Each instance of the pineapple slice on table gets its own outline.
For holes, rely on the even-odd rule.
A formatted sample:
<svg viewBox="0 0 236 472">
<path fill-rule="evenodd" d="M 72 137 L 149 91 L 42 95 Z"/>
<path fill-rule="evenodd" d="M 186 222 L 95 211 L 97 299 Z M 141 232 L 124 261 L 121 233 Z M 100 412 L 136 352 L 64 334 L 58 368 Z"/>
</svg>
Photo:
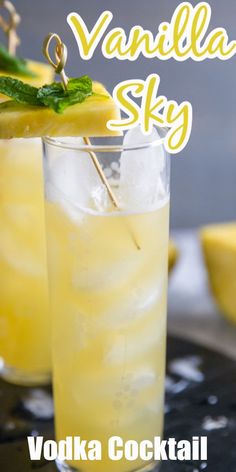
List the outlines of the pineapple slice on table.
<svg viewBox="0 0 236 472">
<path fill-rule="evenodd" d="M 0 76 L 8 76 L 24 81 L 24 82 L 36 87 L 40 87 L 46 83 L 51 83 L 54 79 L 54 72 L 53 68 L 49 65 L 42 63 L 34 61 L 29 60 L 28 62 L 27 60 L 27 65 L 30 71 L 34 73 L 35 75 L 36 76 L 32 77 L 23 76 L 19 74 L 9 74 L 8 72 L 0 70 Z M 0 101 L 10 100 L 9 99 L 9 98 L 2 94 L 0 94 Z"/>
<path fill-rule="evenodd" d="M 79 136 L 90 137 L 115 136 L 120 135 L 120 132 L 108 130 L 106 125 L 107 121 L 120 119 L 120 111 L 102 84 L 93 81 L 93 89 L 94 95 L 89 96 L 82 102 L 69 107 L 60 114 L 56 113 L 51 109 L 46 107 L 23 105 L 14 101 L 7 101 L 1 104 L 0 111 L 0 139 L 19 138 L 28 138 L 48 136 L 55 137 Z"/>
<path fill-rule="evenodd" d="M 168 263 L 168 267 L 170 273 L 171 271 L 175 265 L 178 258 L 178 251 L 173 241 L 171 239 L 169 242 L 169 250 Z"/>
<path fill-rule="evenodd" d="M 236 222 L 234 223 L 211 225 L 207 226 L 201 230 L 200 235 L 204 257 L 209 277 L 209 284 L 217 304 L 224 315 L 232 322 L 236 323 Z"/>
</svg>

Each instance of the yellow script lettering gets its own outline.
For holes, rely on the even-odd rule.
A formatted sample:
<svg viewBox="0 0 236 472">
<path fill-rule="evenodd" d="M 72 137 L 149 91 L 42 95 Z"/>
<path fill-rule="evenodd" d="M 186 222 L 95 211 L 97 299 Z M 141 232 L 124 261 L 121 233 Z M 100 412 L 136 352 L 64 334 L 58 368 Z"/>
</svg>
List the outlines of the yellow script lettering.
<svg viewBox="0 0 236 472">
<path fill-rule="evenodd" d="M 174 101 L 168 101 L 165 96 L 157 96 L 160 80 L 159 74 L 151 74 L 145 81 L 141 80 L 127 80 L 117 85 L 113 93 L 113 97 L 118 107 L 124 111 L 128 116 L 128 118 L 117 120 L 110 120 L 107 124 L 108 129 L 113 130 L 127 130 L 139 125 L 145 135 L 151 133 L 153 126 L 166 127 L 170 128 L 165 139 L 165 146 L 168 152 L 173 153 L 179 153 L 186 145 L 190 136 L 192 125 L 192 108 L 190 103 L 186 101 L 179 105 Z M 136 98 L 141 96 L 141 107 L 129 96 L 130 93 Z"/>
<path fill-rule="evenodd" d="M 236 52 L 236 41 L 229 42 L 227 31 L 223 28 L 216 28 L 207 34 L 211 18 L 211 6 L 206 2 L 200 2 L 195 7 L 189 2 L 181 2 L 174 12 L 170 22 L 164 22 L 159 25 L 158 30 L 155 36 L 150 30 L 145 30 L 140 26 L 134 26 L 127 36 L 123 28 L 114 28 L 106 33 L 108 27 L 112 20 L 113 16 L 110 11 L 105 11 L 101 14 L 90 34 L 83 20 L 79 14 L 75 13 L 69 14 L 67 20 L 73 32 L 76 39 L 81 57 L 86 60 L 91 59 L 98 44 L 102 40 L 101 48 L 104 56 L 109 59 L 116 58 L 121 60 L 125 60 L 135 61 L 141 54 L 147 58 L 156 58 L 160 60 L 166 60 L 172 58 L 178 61 L 183 61 L 190 58 L 196 61 L 202 61 L 206 59 L 218 58 L 224 60 L 231 58 Z"/>
<path fill-rule="evenodd" d="M 116 86 L 113 92 L 113 97 L 119 108 L 127 114 L 129 118 L 121 120 L 110 120 L 107 125 L 108 129 L 114 130 L 118 128 L 121 130 L 125 129 L 129 129 L 133 127 L 138 123 L 140 114 L 140 109 L 138 105 L 130 98 L 128 94 L 132 92 L 133 96 L 137 97 L 141 97 L 144 89 L 144 81 L 140 80 L 128 80 L 121 83 Z"/>
<path fill-rule="evenodd" d="M 104 11 L 100 16 L 90 34 L 86 25 L 81 17 L 78 13 L 70 13 L 67 18 L 67 21 L 71 28 L 74 34 L 80 53 L 82 59 L 87 60 L 91 59 L 98 44 L 108 27 L 113 17 L 112 13 L 109 11 Z"/>
<path fill-rule="evenodd" d="M 169 152 L 172 153 L 180 152 L 186 145 L 189 139 L 192 127 L 192 105 L 188 102 L 184 102 L 179 105 L 174 101 L 169 101 L 168 106 L 166 110 L 165 116 L 165 120 L 171 128 L 168 134 L 167 146 L 166 147 Z"/>
</svg>

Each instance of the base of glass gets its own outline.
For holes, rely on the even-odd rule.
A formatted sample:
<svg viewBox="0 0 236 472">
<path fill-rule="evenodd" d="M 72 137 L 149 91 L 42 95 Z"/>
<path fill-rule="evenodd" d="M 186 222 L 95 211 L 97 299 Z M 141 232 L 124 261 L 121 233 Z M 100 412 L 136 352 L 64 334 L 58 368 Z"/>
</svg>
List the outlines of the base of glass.
<svg viewBox="0 0 236 472">
<path fill-rule="evenodd" d="M 23 371 L 9 366 L 3 362 L 0 372 L 0 376 L 6 381 L 17 385 L 26 386 L 36 386 L 47 385 L 51 383 L 51 377 L 50 373 L 39 373 Z"/>
<path fill-rule="evenodd" d="M 137 469 L 133 469 L 129 472 L 160 472 L 161 464 L 156 462 L 151 462 L 153 463 L 149 463 L 145 466 L 141 468 Z M 59 472 L 80 472 L 80 469 L 74 468 L 71 466 L 62 461 L 56 460 L 57 470 L 58 468 Z"/>
</svg>

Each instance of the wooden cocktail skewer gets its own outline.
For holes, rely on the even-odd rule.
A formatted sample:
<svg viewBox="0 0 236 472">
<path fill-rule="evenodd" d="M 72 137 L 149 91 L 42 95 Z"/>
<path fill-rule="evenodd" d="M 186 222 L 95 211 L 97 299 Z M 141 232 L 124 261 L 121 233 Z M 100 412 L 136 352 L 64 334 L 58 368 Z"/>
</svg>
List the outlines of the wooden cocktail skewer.
<svg viewBox="0 0 236 472">
<path fill-rule="evenodd" d="M 67 48 L 65 44 L 61 40 L 60 36 L 55 33 L 50 33 L 45 39 L 43 45 L 43 52 L 46 58 L 55 70 L 56 73 L 61 75 L 63 85 L 65 90 L 67 90 L 68 84 L 68 78 L 64 70 L 67 59 Z M 88 152 L 97 171 L 101 180 L 105 186 L 107 190 L 109 196 L 114 207 L 119 211 L 119 204 L 104 173 L 102 168 L 96 155 L 93 151 L 89 150 Z M 49 50 L 52 39 L 56 40 L 55 54 L 56 62 L 51 59 Z M 141 249 L 131 229 L 127 224 L 128 229 L 135 244 L 137 249 Z M 86 145 L 91 146 L 90 138 L 86 137 L 83 137 L 83 140 Z"/>
<path fill-rule="evenodd" d="M 8 0 L 1 0 L 0 3 L 0 7 L 2 7 L 10 14 L 10 18 L 8 23 L 0 14 L 0 26 L 8 38 L 8 52 L 13 55 L 15 55 L 17 46 L 20 44 L 20 39 L 16 31 L 21 19 L 20 15 L 17 12 L 13 4 Z"/>
</svg>

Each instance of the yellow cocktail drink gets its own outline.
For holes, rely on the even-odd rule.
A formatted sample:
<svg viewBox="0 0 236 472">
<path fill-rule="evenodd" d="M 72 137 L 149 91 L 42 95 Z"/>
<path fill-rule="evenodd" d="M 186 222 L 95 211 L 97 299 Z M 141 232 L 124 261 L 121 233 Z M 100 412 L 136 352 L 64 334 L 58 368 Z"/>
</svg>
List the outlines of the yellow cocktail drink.
<svg viewBox="0 0 236 472">
<path fill-rule="evenodd" d="M 102 462 L 83 464 L 74 461 L 69 464 L 83 471 L 122 471 L 135 470 L 145 465 L 141 460 L 133 462 L 131 470 L 126 460 L 112 463 L 106 456 L 106 449 L 109 437 L 115 435 L 121 436 L 124 440 L 133 439 L 140 441 L 162 435 L 163 419 L 163 393 L 165 362 L 166 322 L 167 250 L 168 204 L 150 213 L 128 216 L 99 216 L 81 215 L 81 220 L 76 224 L 55 204 L 48 204 L 47 213 L 50 234 L 49 244 L 52 286 L 54 381 L 55 407 L 57 440 L 78 435 L 89 440 L 96 438 L 102 442 L 104 454 Z M 142 249 L 137 250 L 127 232 L 127 224 L 133 230 Z"/>
<path fill-rule="evenodd" d="M 50 326 L 48 306 L 48 294 L 46 268 L 45 224 L 43 201 L 42 155 L 41 139 L 7 139 L 0 141 L 0 219 L 1 223 L 0 238 L 0 357 L 4 363 L 0 373 L 6 380 L 24 385 L 39 384 L 49 382 L 51 367 L 50 338 Z M 24 66 L 30 71 L 31 75 L 19 71 L 14 64 L 20 59 L 10 55 L 7 61 L 0 61 L 5 67 L 0 72 L 0 76 L 9 76 L 37 87 L 53 80 L 54 73 L 52 67 L 39 62 L 27 61 Z M 10 100 L 7 96 L 0 93 L 0 103 Z M 13 69 L 8 70 L 9 62 L 14 65 Z M 25 123 L 25 131 L 29 127 Z M 15 133 L 11 133 L 9 137 L 13 137 Z M 7 125 L 0 128 L 8 129 Z"/>
<path fill-rule="evenodd" d="M 0 272 L 1 276 L 0 293 L 0 354 L 4 362 L 3 376 L 12 381 L 27 384 L 45 382 L 48 378 L 51 366 L 50 346 L 49 342 L 50 338 L 46 268 L 46 247 L 45 249 L 42 167 L 42 149 L 40 139 L 33 140 L 18 139 L 9 141 L 0 141 L 0 219 L 1 223 L 0 240 Z"/>
<path fill-rule="evenodd" d="M 45 140 L 46 219 L 52 316 L 52 339 L 56 434 L 58 441 L 70 436 L 79 436 L 87 441 L 95 439 L 102 442 L 102 461 L 69 460 L 60 470 L 67 470 L 67 466 L 83 472 L 127 472 L 156 466 L 140 459 L 130 462 L 125 459 L 113 462 L 108 456 L 107 444 L 110 436 L 120 436 L 125 441 L 132 439 L 137 441 L 152 440 L 154 436 L 162 436 L 163 418 L 166 330 L 166 310 L 169 204 L 168 192 L 160 182 L 165 165 L 163 155 L 152 149 L 149 176 L 153 180 L 147 190 L 143 189 L 141 179 L 145 177 L 149 154 L 147 150 L 137 152 L 137 159 L 143 151 L 141 170 L 132 182 L 132 174 L 129 178 L 129 166 L 135 165 L 135 151 L 129 151 L 117 162 L 96 150 L 112 189 L 120 204 L 120 210 L 114 209 L 93 167 L 89 152 L 63 147 L 55 140 Z M 167 172 L 164 179 L 168 180 Z M 145 203 L 146 196 L 149 204 Z"/>
</svg>

